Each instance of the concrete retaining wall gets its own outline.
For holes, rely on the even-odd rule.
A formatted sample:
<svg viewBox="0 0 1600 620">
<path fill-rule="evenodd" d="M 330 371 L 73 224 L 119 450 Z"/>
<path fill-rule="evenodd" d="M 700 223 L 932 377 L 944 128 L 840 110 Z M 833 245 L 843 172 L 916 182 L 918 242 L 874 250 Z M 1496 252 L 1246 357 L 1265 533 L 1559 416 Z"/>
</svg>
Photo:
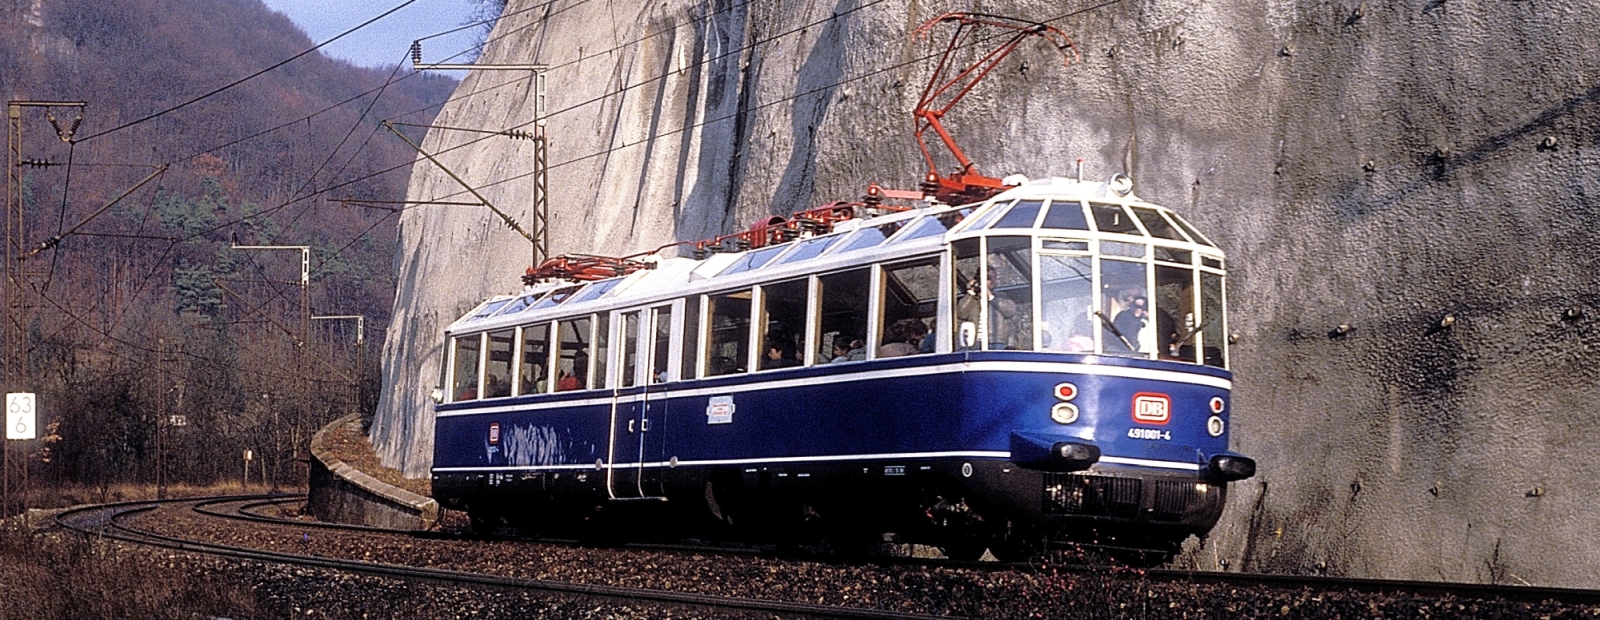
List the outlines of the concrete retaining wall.
<svg viewBox="0 0 1600 620">
<path fill-rule="evenodd" d="M 400 529 L 423 530 L 430 529 L 439 518 L 439 506 L 434 500 L 383 482 L 342 462 L 324 444 L 327 434 L 343 425 L 360 425 L 360 416 L 353 414 L 335 421 L 314 435 L 311 447 L 312 456 L 308 500 L 308 511 L 321 521 Z"/>
</svg>

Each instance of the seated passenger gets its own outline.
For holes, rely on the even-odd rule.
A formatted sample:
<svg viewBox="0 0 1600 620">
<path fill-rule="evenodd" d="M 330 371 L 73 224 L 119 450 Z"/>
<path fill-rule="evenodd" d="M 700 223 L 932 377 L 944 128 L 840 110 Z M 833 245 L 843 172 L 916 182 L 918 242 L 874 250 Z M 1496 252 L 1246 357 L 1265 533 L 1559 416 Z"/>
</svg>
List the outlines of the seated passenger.
<svg viewBox="0 0 1600 620">
<path fill-rule="evenodd" d="M 920 343 L 923 334 L 921 330 L 926 328 L 918 319 L 903 319 L 891 325 L 886 331 L 884 339 L 885 343 L 878 352 L 878 358 L 896 357 L 912 355 L 918 353 L 918 346 L 912 342 Z"/>
<path fill-rule="evenodd" d="M 850 361 L 849 354 L 849 347 L 845 340 L 841 339 L 836 339 L 832 348 L 832 355 L 828 363 L 837 363 Z"/>
<path fill-rule="evenodd" d="M 582 387 L 581 382 L 575 375 L 568 373 L 564 368 L 558 371 L 559 377 L 557 383 L 557 391 L 568 391 L 577 390 Z"/>
<path fill-rule="evenodd" d="M 847 353 L 847 357 L 848 361 L 862 361 L 866 359 L 865 343 L 859 339 L 855 339 L 851 341 L 850 347 Z"/>
<path fill-rule="evenodd" d="M 769 341 L 766 347 L 766 352 L 763 357 L 761 363 L 761 369 L 764 370 L 793 367 L 801 364 L 795 360 L 793 355 L 786 354 L 781 343 Z"/>
</svg>

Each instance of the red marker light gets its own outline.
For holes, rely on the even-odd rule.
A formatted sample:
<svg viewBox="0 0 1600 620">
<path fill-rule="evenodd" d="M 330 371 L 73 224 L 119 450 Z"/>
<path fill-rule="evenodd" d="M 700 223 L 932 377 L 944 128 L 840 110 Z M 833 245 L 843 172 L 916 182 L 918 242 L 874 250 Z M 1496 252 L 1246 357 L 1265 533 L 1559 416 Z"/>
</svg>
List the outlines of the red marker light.
<svg viewBox="0 0 1600 620">
<path fill-rule="evenodd" d="M 1074 384 L 1070 383 L 1061 383 L 1055 386 L 1055 395 L 1059 400 L 1066 401 L 1070 401 L 1074 399 L 1077 394 L 1078 390 Z"/>
<path fill-rule="evenodd" d="M 1213 397 L 1209 402 L 1210 410 L 1215 414 L 1221 414 L 1225 408 L 1225 401 L 1220 397 Z"/>
</svg>

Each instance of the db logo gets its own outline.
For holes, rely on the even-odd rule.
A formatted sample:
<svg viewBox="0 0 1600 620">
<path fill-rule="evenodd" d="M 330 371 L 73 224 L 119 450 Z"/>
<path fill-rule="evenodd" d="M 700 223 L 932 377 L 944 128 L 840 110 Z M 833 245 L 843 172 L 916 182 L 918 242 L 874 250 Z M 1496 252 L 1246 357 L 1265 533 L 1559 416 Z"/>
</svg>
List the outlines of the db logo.
<svg viewBox="0 0 1600 620">
<path fill-rule="evenodd" d="M 1171 410 L 1170 398 L 1165 394 L 1143 392 L 1134 394 L 1132 406 L 1132 413 L 1134 420 L 1138 423 L 1164 425 L 1170 420 Z"/>
<path fill-rule="evenodd" d="M 490 424 L 488 428 L 488 443 L 491 445 L 498 445 L 500 438 L 500 424 L 496 422 Z"/>
</svg>

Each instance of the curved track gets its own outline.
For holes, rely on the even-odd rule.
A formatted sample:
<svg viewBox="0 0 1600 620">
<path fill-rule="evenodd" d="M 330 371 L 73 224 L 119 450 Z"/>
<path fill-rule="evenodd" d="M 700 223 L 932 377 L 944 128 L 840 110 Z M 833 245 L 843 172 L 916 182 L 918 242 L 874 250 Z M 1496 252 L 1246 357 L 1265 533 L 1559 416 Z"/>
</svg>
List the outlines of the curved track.
<svg viewBox="0 0 1600 620">
<path fill-rule="evenodd" d="M 131 543 L 237 559 L 253 560 L 471 587 L 493 587 L 625 601 L 635 603 L 645 602 L 715 611 L 764 612 L 787 618 L 830 618 L 920 620 L 944 617 L 930 615 L 747 598 L 713 596 L 689 593 L 544 580 L 512 578 L 492 575 L 257 550 L 182 539 L 135 528 L 127 523 L 130 517 L 154 510 L 165 504 L 194 502 L 193 509 L 204 514 L 282 523 L 286 521 L 242 511 L 244 505 L 236 508 L 233 515 L 205 509 L 219 504 L 245 502 L 252 503 L 255 507 L 287 498 L 280 496 L 231 496 L 214 498 L 116 503 L 72 509 L 56 516 L 56 523 L 69 530 Z M 330 524 L 287 521 L 297 526 L 336 527 Z M 343 528 L 377 530 L 355 526 L 337 526 Z"/>
<path fill-rule="evenodd" d="M 279 504 L 302 501 L 304 496 L 261 496 L 257 495 L 113 504 L 75 509 L 58 515 L 57 522 L 68 529 L 136 543 L 222 556 L 467 586 L 504 588 L 715 610 L 765 612 L 786 617 L 809 618 L 930 618 L 934 616 L 867 609 L 555 581 L 529 579 L 257 550 L 174 538 L 129 525 L 131 517 L 154 510 L 164 504 L 190 503 L 192 511 L 212 517 L 247 521 L 272 526 L 345 530 L 404 535 L 426 539 L 461 538 L 450 534 L 426 533 L 288 519 L 267 515 L 260 509 Z M 1048 567 L 1051 571 L 1108 574 L 1115 578 L 1161 582 L 1309 590 L 1320 592 L 1363 592 L 1466 599 L 1500 599 L 1508 601 L 1555 601 L 1570 605 L 1600 605 L 1600 590 L 1349 578 L 1340 577 L 1276 575 L 1163 569 L 1141 570 L 1055 564 Z M 973 563 L 905 558 L 875 558 L 876 563 L 947 566 L 988 571 L 1033 571 L 1041 568 L 1025 564 Z M 664 545 L 636 545 L 642 549 L 750 555 L 751 549 Z M 567 541 L 539 541 L 560 544 Z"/>
</svg>

